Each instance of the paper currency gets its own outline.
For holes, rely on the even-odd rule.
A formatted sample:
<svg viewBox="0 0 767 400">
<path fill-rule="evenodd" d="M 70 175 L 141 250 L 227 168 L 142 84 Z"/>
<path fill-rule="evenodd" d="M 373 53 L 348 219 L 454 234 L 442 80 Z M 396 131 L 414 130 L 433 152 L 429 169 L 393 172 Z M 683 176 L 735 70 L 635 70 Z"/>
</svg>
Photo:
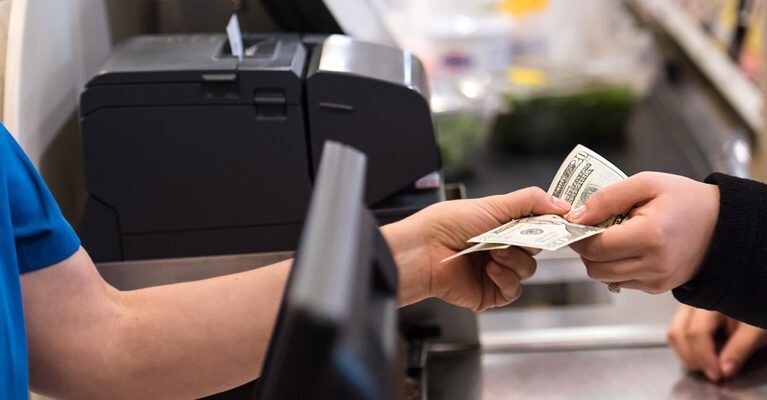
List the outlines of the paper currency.
<svg viewBox="0 0 767 400">
<path fill-rule="evenodd" d="M 499 227 L 468 240 L 474 245 L 446 259 L 442 262 L 473 252 L 500 249 L 516 246 L 546 250 L 556 250 L 575 242 L 602 232 L 611 225 L 622 222 L 626 215 L 613 217 L 598 226 L 588 226 L 571 223 L 561 216 L 553 215 L 532 216 L 513 220 Z M 573 209 L 585 203 L 590 196 L 601 188 L 626 178 L 623 172 L 601 156 L 582 145 L 578 145 L 574 148 L 561 165 L 549 187 L 548 194 L 567 201 Z"/>
<path fill-rule="evenodd" d="M 488 243 L 479 243 L 464 250 L 446 258 L 441 261 L 445 262 L 464 255 L 467 254 L 482 251 L 487 251 L 492 250 L 503 249 L 507 248 L 511 246 L 510 244 Z"/>
<path fill-rule="evenodd" d="M 602 232 L 605 228 L 582 225 L 571 223 L 560 216 L 554 215 L 541 215 L 514 220 L 494 230 L 470 239 L 469 243 L 487 243 L 504 244 L 548 250 L 556 250 L 573 242 Z"/>
<path fill-rule="evenodd" d="M 598 154 L 581 145 L 577 145 L 561 165 L 549 187 L 547 193 L 570 203 L 573 209 L 583 205 L 592 194 L 605 186 L 627 178 L 622 171 Z M 616 216 L 599 225 L 603 227 L 607 227 L 623 220 L 626 216 Z"/>
<path fill-rule="evenodd" d="M 507 248 L 511 246 L 515 246 L 554 251 L 577 241 L 602 232 L 606 228 L 574 224 L 557 215 L 542 215 L 513 220 L 500 227 L 471 239 L 467 242 L 476 244 L 443 260 L 443 262 L 469 253 Z"/>
</svg>

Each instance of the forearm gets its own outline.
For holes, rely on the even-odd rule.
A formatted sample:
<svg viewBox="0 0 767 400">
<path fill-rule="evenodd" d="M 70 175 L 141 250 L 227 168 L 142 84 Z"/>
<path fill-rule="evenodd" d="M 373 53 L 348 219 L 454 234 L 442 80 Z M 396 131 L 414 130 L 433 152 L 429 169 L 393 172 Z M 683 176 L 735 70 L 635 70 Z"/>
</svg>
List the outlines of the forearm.
<svg viewBox="0 0 767 400">
<path fill-rule="evenodd" d="M 126 388 L 117 393 L 129 393 L 137 388 L 127 382 L 142 382 L 139 392 L 125 397 L 168 398 L 169 393 L 179 398 L 191 398 L 231 388 L 256 378 L 260 373 L 280 304 L 291 261 L 288 261 L 246 272 L 202 281 L 184 283 L 120 293 L 121 325 L 120 353 L 131 379 L 126 379 Z M 427 254 L 422 246 L 423 238 L 410 236 L 417 231 L 411 225 L 418 222 L 412 219 L 382 227 L 382 231 L 392 252 L 400 274 L 399 301 L 402 306 L 414 303 L 429 296 L 425 283 L 429 279 Z"/>
<path fill-rule="evenodd" d="M 49 299 L 42 302 L 26 302 L 32 385 L 34 390 L 64 398 L 195 398 L 237 386 L 257 377 L 260 373 L 290 267 L 290 260 L 247 272 L 194 282 L 182 283 L 119 293 L 105 283 L 84 286 L 90 289 L 68 292 L 69 287 L 85 287 L 75 283 L 62 285 L 61 293 L 50 293 Z M 73 279 L 101 280 L 94 268 Z M 76 312 L 65 309 L 67 304 L 89 304 Z M 38 273 L 57 273 L 51 267 Z M 42 281 L 53 281 L 59 278 L 52 276 Z M 47 315 L 43 318 L 35 318 L 42 313 Z"/>
<path fill-rule="evenodd" d="M 247 272 L 200 281 L 123 293 L 123 302 L 127 317 L 124 321 L 124 354 L 130 362 L 131 380 L 142 383 L 152 391 L 143 398 L 169 398 L 168 393 L 180 398 L 191 398 L 235 387 L 258 377 L 266 354 L 291 262 L 287 261 Z M 152 337 L 147 337 L 146 332 L 153 332 Z"/>
<path fill-rule="evenodd" d="M 404 220 L 384 226 L 381 231 L 391 251 L 398 269 L 399 278 L 398 297 L 398 302 L 401 307 L 409 305 L 425 299 L 430 296 L 431 277 L 428 267 L 430 263 L 428 252 L 426 248 L 427 244 L 425 238 L 419 236 L 421 230 L 414 228 L 412 224 L 418 224 L 417 216 L 412 216 Z"/>
<path fill-rule="evenodd" d="M 707 178 L 706 182 L 719 184 L 720 191 L 720 209 L 718 219 L 709 250 L 696 277 L 686 284 L 673 290 L 675 297 L 682 302 L 692 306 L 721 312 L 738 320 L 767 329 L 767 299 L 764 289 L 767 282 L 767 210 L 764 206 L 767 202 L 767 185 L 758 182 L 715 174 Z"/>
</svg>

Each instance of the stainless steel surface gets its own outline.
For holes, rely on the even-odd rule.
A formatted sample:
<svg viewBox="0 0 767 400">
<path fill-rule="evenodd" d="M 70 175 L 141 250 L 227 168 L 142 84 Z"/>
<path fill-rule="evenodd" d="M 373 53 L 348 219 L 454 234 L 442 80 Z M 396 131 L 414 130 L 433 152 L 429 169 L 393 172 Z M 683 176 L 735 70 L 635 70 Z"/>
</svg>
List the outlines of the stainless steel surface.
<svg viewBox="0 0 767 400">
<path fill-rule="evenodd" d="M 489 311 L 479 314 L 480 340 L 483 348 L 489 351 L 506 350 L 598 348 L 664 344 L 666 328 L 678 305 L 670 294 L 653 296 L 633 290 L 624 290 L 618 295 L 608 292 L 606 285 L 591 280 L 587 277 L 584 266 L 575 253 L 568 249 L 551 253 L 543 252 L 538 258 L 537 274 L 523 285 L 523 294 L 518 302 L 524 304 L 527 297 L 534 297 L 539 293 L 544 293 L 539 302 L 522 306 L 511 306 Z"/>
<path fill-rule="evenodd" d="M 98 263 L 96 267 L 105 280 L 118 289 L 123 290 L 130 290 L 159 285 L 198 280 L 245 271 L 275 263 L 293 257 L 293 252 L 276 252 L 274 253 L 267 253 L 181 258 L 150 260 L 142 260 Z"/>
<path fill-rule="evenodd" d="M 408 51 L 396 47 L 359 41 L 343 35 L 331 35 L 323 42 L 319 62 L 319 71 L 353 74 L 370 77 L 398 85 L 403 85 L 420 93 L 424 98 L 429 99 L 430 95 L 423 66 L 417 57 Z"/>
<path fill-rule="evenodd" d="M 683 400 L 732 399 L 767 399 L 767 362 L 763 354 L 745 367 L 740 376 L 720 384 L 712 384 L 699 374 L 685 372 L 669 348 L 662 347 L 643 348 L 546 352 L 491 353 L 459 353 L 434 355 L 430 361 L 428 372 L 431 381 L 439 384 L 430 384 L 429 394 L 431 399 L 493 400 L 520 399 L 552 400 L 557 399 L 579 400 L 624 399 L 674 399 Z"/>
<path fill-rule="evenodd" d="M 476 314 L 470 310 L 448 304 L 436 298 L 431 298 L 400 309 L 400 319 L 404 330 L 438 328 L 440 333 L 435 337 L 428 336 L 421 339 L 429 342 L 429 351 L 453 351 L 479 348 L 479 334 Z"/>
</svg>

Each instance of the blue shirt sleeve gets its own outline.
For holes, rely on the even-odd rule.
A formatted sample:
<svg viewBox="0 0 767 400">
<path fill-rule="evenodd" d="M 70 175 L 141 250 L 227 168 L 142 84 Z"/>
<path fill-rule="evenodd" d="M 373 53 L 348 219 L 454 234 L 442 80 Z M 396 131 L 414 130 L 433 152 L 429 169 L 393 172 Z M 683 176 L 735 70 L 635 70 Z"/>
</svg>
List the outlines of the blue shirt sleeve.
<svg viewBox="0 0 767 400">
<path fill-rule="evenodd" d="M 4 126 L 0 125 L 0 141 L 5 142 L 0 144 L 0 162 L 4 163 L 4 168 L 8 192 L 11 222 L 17 253 L 19 273 L 29 272 L 55 264 L 66 259 L 76 252 L 80 245 L 80 241 L 71 226 L 64 217 L 49 190 L 29 159 Z"/>
</svg>

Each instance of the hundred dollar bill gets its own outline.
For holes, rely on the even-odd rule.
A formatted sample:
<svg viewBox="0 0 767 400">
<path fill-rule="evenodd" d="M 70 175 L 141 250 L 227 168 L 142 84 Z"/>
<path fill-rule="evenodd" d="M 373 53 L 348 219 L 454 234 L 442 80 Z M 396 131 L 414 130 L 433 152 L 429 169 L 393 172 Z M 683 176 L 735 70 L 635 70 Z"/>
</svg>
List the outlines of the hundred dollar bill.
<svg viewBox="0 0 767 400">
<path fill-rule="evenodd" d="M 470 239 L 469 243 L 496 244 L 502 244 L 534 248 L 553 251 L 561 248 L 571 243 L 602 232 L 605 228 L 574 224 L 557 215 L 541 215 L 512 220 L 500 227 Z"/>
<path fill-rule="evenodd" d="M 469 253 L 507 248 L 511 246 L 516 246 L 554 251 L 559 249 L 579 240 L 601 233 L 606 228 L 574 224 L 560 216 L 554 215 L 540 215 L 513 220 L 493 230 L 472 238 L 468 242 L 477 244 L 443 260 L 443 262 Z"/>
<path fill-rule="evenodd" d="M 561 216 L 551 215 L 534 216 L 513 220 L 508 223 L 469 240 L 468 242 L 476 244 L 446 259 L 442 262 L 473 252 L 500 249 L 516 246 L 548 250 L 556 250 L 582 239 L 598 234 L 611 225 L 620 223 L 626 218 L 625 214 L 610 219 L 597 226 L 588 226 L 571 223 Z M 582 145 L 577 145 L 564 160 L 549 187 L 548 194 L 563 199 L 571 204 L 572 210 L 584 204 L 590 195 L 608 185 L 627 178 L 621 170 L 595 152 Z"/>
<path fill-rule="evenodd" d="M 595 152 L 579 144 L 570 153 L 561 165 L 549 187 L 547 193 L 570 203 L 573 209 L 583 205 L 592 194 L 604 187 L 627 178 L 625 174 L 614 165 Z M 613 217 L 598 226 L 607 227 L 622 222 L 626 215 Z"/>
</svg>

